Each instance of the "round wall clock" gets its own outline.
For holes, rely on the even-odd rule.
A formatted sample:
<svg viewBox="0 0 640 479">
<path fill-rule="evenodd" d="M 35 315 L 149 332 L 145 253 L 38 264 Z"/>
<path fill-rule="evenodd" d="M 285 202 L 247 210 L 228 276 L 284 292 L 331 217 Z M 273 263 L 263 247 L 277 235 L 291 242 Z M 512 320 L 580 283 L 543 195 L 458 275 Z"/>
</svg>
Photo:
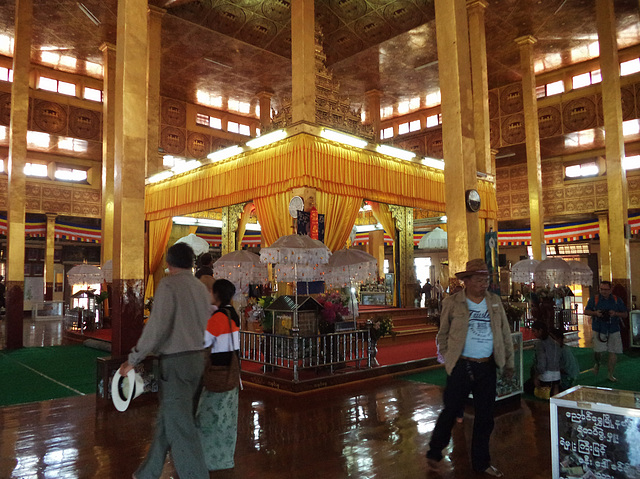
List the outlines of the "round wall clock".
<svg viewBox="0 0 640 479">
<path fill-rule="evenodd" d="M 289 209 L 289 213 L 292 218 L 297 218 L 298 212 L 298 211 L 303 210 L 304 210 L 304 201 L 302 197 L 298 196 L 293 196 L 290 201 L 288 211 Z"/>
<path fill-rule="evenodd" d="M 466 205 L 469 211 L 473 212 L 477 212 L 480 208 L 481 204 L 480 196 L 477 190 L 473 189 L 468 189 L 465 194 L 465 199 Z"/>
</svg>

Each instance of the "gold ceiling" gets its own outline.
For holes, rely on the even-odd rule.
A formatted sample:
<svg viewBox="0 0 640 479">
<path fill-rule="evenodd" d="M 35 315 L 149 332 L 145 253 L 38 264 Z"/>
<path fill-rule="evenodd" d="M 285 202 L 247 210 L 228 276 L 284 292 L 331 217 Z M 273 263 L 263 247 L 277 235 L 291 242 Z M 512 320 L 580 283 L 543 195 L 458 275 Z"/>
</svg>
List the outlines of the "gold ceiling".
<svg viewBox="0 0 640 479">
<path fill-rule="evenodd" d="M 151 4 L 167 9 L 162 30 L 162 95 L 195 102 L 195 92 L 200 89 L 244 101 L 254 100 L 257 92 L 266 90 L 276 93 L 274 100 L 290 94 L 291 82 L 290 0 L 150 0 Z M 354 103 L 362 103 L 365 90 L 376 88 L 384 92 L 382 107 L 439 89 L 433 0 L 316 0 L 316 18 L 323 30 L 328 64 L 341 86 L 341 93 L 350 97 Z M 519 54 L 514 38 L 531 33 L 539 39 L 535 47 L 535 60 L 549 70 L 574 63 L 590 55 L 589 45 L 597 41 L 595 18 L 595 0 L 490 0 L 486 15 L 489 87 L 493 88 L 519 80 Z M 105 41 L 115 43 L 117 0 L 34 0 L 33 63 L 42 63 L 42 50 L 54 51 L 79 59 L 77 66 L 71 70 L 84 74 L 85 61 L 101 63 L 100 45 Z M 618 45 L 622 48 L 640 43 L 640 22 L 638 0 L 613 0 L 617 19 Z M 15 2 L 11 0 L 0 0 L 0 35 L 13 35 Z M 99 20 L 99 25 L 94 24 L 78 5 L 82 4 Z"/>
</svg>

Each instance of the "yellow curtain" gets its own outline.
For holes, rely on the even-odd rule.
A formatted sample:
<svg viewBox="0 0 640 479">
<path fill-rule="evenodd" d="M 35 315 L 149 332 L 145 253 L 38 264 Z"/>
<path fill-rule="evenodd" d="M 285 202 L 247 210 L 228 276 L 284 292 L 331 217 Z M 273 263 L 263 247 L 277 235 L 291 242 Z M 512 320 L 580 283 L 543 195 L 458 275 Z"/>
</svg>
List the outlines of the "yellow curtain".
<svg viewBox="0 0 640 479">
<path fill-rule="evenodd" d="M 162 259 L 171 233 L 172 225 L 172 217 L 166 218 L 149 222 L 148 230 L 149 252 L 149 274 L 147 277 L 147 285 L 145 291 L 144 301 L 154 294 L 155 289 L 154 274 L 160 265 Z"/>
<path fill-rule="evenodd" d="M 357 197 L 337 195 L 332 195 L 318 190 L 316 193 L 316 200 L 318 212 L 325 215 L 325 233 L 324 242 L 331 251 L 335 251 L 344 247 L 351 232 L 360 208 L 362 201 L 362 197 Z"/>
<path fill-rule="evenodd" d="M 247 203 L 244 208 L 237 228 L 236 235 L 236 242 L 237 240 L 236 249 L 238 250 L 242 250 L 242 241 L 246 231 L 246 226 L 252 212 L 255 207 L 253 203 Z"/>
<path fill-rule="evenodd" d="M 395 265 L 397 241 L 396 240 L 396 231 L 395 220 L 394 220 L 388 205 L 374 202 L 370 202 L 372 213 L 377 221 L 382 225 L 385 230 L 393 240 L 393 249 L 392 247 L 393 254 L 392 258 L 394 271 L 393 302 L 394 306 L 397 305 L 397 289 L 396 285 L 398 280 L 398 277 Z"/>
<path fill-rule="evenodd" d="M 280 193 L 265 197 L 255 198 L 254 203 L 256 208 L 256 212 L 261 228 L 262 236 L 265 246 L 269 246 L 280 237 L 293 233 L 292 219 L 288 211 L 288 204 L 291 194 L 288 190 L 287 192 Z"/>
<path fill-rule="evenodd" d="M 265 147 L 243 153 L 229 159 L 211 164 L 146 187 L 145 202 L 146 219 L 150 220 L 208 210 L 290 192 L 293 187 L 306 186 L 331 194 L 364 198 L 387 204 L 393 204 L 436 211 L 445 211 L 444 173 L 415 162 L 409 162 L 374 152 L 349 147 L 304 133 L 302 133 Z M 478 180 L 478 188 L 484 205 L 491 209 L 493 205 L 484 196 L 495 190 L 493 184 L 484 180 Z"/>
<path fill-rule="evenodd" d="M 195 234 L 197 230 L 198 226 L 196 225 L 189 225 L 188 234 Z"/>
</svg>

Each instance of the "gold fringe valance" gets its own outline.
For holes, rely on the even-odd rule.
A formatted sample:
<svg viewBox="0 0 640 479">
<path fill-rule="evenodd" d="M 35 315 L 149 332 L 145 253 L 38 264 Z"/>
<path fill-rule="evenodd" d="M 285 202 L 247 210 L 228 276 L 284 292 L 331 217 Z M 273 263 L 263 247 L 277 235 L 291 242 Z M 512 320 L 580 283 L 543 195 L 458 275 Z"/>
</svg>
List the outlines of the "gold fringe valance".
<svg viewBox="0 0 640 479">
<path fill-rule="evenodd" d="M 246 202 L 258 197 L 267 197 L 290 191 L 294 187 L 305 186 L 315 188 L 329 194 L 363 198 L 377 202 L 425 209 L 435 211 L 445 211 L 444 172 L 430 168 L 418 163 L 401 160 L 374 152 L 349 147 L 305 133 L 301 133 L 271 145 L 230 158 L 146 187 L 145 204 L 146 219 L 150 221 L 173 216 L 183 215 Z M 478 188 L 481 198 L 480 218 L 496 218 L 497 210 L 494 183 L 478 179 Z"/>
</svg>

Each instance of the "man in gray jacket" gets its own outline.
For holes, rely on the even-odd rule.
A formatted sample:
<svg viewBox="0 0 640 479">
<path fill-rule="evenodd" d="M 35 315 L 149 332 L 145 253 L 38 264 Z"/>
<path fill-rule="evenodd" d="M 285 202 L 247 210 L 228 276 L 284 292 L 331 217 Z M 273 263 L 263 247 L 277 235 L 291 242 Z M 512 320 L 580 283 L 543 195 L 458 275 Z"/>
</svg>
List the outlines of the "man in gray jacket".
<svg viewBox="0 0 640 479">
<path fill-rule="evenodd" d="M 171 450 L 176 470 L 182 479 L 205 479 L 209 476 L 194 419 L 194 399 L 198 391 L 204 367 L 203 344 L 204 333 L 209 315 L 209 294 L 206 288 L 192 273 L 194 254 L 190 246 L 184 243 L 178 243 L 169 248 L 166 258 L 170 275 L 163 279 L 156 290 L 152 312 L 140 338 L 124 363 L 120 366 L 120 374 L 125 375 L 148 355 L 157 354 L 160 358 L 159 368 L 160 372 L 160 403 L 156 427 L 152 443 L 145 459 L 133 476 L 134 479 L 155 479 L 161 476 L 167 453 Z"/>
<path fill-rule="evenodd" d="M 471 452 L 472 467 L 477 472 L 496 477 L 503 477 L 502 473 L 490 463 L 489 442 L 494 425 L 493 413 L 496 391 L 497 369 L 501 369 L 504 376 L 511 377 L 514 371 L 513 346 L 509 324 L 499 296 L 487 291 L 489 280 L 487 265 L 481 258 L 466 262 L 466 270 L 455 274 L 463 282 L 465 288 L 444 300 L 437 340 L 448 377 L 443 397 L 444 407 L 439 416 L 430 441 L 426 459 L 430 468 L 437 469 L 442 458 L 442 451 L 450 441 L 452 428 L 459 412 L 463 409 L 470 392 L 474 394 L 473 399 L 475 416 Z"/>
</svg>

